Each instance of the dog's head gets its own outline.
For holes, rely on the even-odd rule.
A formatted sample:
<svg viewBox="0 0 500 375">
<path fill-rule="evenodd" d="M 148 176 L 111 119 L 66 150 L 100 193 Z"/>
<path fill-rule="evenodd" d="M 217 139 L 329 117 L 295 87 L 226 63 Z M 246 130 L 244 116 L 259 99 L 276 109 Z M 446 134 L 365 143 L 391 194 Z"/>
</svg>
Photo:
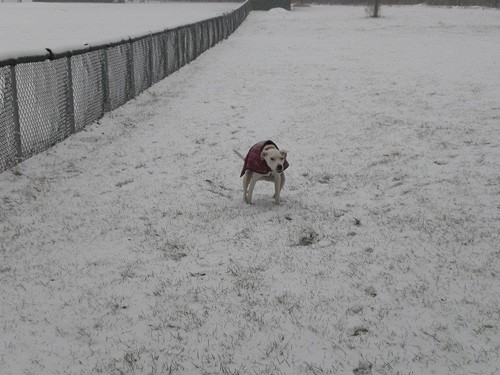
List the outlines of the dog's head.
<svg viewBox="0 0 500 375">
<path fill-rule="evenodd" d="M 286 160 L 287 155 L 287 151 L 281 151 L 275 148 L 265 149 L 261 154 L 261 158 L 265 161 L 268 166 L 273 172 L 282 173 L 284 169 L 284 164 Z"/>
</svg>

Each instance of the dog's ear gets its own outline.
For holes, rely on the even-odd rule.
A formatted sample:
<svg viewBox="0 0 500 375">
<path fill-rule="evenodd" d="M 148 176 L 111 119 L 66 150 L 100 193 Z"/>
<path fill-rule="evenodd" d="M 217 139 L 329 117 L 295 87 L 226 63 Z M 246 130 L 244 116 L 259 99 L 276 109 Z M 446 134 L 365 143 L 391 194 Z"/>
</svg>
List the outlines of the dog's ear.
<svg viewBox="0 0 500 375">
<path fill-rule="evenodd" d="M 288 151 L 282 150 L 280 151 L 282 156 L 286 159 L 287 157 Z"/>
<path fill-rule="evenodd" d="M 268 153 L 267 151 L 262 151 L 261 155 L 261 159 L 263 160 L 267 157 Z"/>
</svg>

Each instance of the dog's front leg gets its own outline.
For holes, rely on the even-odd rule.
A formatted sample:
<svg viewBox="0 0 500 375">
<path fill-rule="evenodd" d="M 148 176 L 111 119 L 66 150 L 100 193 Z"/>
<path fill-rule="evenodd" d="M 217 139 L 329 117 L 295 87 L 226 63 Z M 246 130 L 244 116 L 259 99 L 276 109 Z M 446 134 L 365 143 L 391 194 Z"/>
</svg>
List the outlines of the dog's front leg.
<svg viewBox="0 0 500 375">
<path fill-rule="evenodd" d="M 282 186 L 282 175 L 280 174 L 276 174 L 274 177 L 275 193 L 274 197 L 275 199 L 275 203 L 276 205 L 280 205 L 280 193 Z"/>
<path fill-rule="evenodd" d="M 282 190 L 285 183 L 285 172 L 282 172 L 281 175 L 281 179 L 280 190 Z"/>
</svg>

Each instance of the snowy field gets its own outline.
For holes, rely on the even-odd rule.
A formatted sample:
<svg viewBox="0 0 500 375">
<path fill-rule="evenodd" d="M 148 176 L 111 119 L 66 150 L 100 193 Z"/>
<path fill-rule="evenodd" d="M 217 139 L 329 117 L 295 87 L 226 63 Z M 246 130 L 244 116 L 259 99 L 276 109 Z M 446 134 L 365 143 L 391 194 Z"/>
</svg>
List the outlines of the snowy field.
<svg viewBox="0 0 500 375">
<path fill-rule="evenodd" d="M 363 7 L 315 6 L 291 11 L 254 12 L 231 37 L 137 98 L 60 144 L 0 175 L 0 366 L 3 374 L 486 374 L 500 374 L 500 70 L 499 10 L 415 7 L 383 7 L 383 19 L 367 19 Z M 289 151 L 290 165 L 280 207 L 273 204 L 271 184 L 257 184 L 253 206 L 243 204 L 239 174 L 242 164 L 231 149 L 244 153 L 253 143 L 270 138 Z"/>
<path fill-rule="evenodd" d="M 6 55 L 11 56 L 15 54 L 32 54 L 45 49 L 81 48 L 86 44 L 95 45 L 147 34 L 191 23 L 221 15 L 237 8 L 241 3 L 178 3 L 118 4 L 32 3 L 0 3 L 0 59 Z"/>
</svg>

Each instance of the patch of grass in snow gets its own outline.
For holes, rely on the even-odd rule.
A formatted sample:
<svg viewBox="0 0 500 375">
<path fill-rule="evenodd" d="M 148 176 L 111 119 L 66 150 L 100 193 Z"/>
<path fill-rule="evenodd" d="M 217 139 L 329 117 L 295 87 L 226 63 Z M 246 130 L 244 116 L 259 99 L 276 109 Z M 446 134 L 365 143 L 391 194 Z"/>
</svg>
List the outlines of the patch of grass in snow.
<svg viewBox="0 0 500 375">
<path fill-rule="evenodd" d="M 245 266 L 240 263 L 236 261 L 231 259 L 228 268 L 228 273 L 235 277 L 234 287 L 237 292 L 238 296 L 242 296 L 242 292 L 253 292 L 257 291 L 262 288 L 262 279 L 259 274 L 265 270 L 264 265 L 259 265 L 255 266 L 253 265 Z"/>
<path fill-rule="evenodd" d="M 296 244 L 296 246 L 310 246 L 318 242 L 319 240 L 319 234 L 315 231 L 312 229 L 305 229 L 300 236 Z"/>
<path fill-rule="evenodd" d="M 186 245 L 175 242 L 173 242 L 167 241 L 163 247 L 162 248 L 165 257 L 175 261 L 178 261 L 187 256 L 187 254 Z"/>
<path fill-rule="evenodd" d="M 373 364 L 367 361 L 360 361 L 358 365 L 353 371 L 354 374 L 357 375 L 370 375 L 372 374 L 372 370 Z"/>
<path fill-rule="evenodd" d="M 146 236 L 146 241 L 151 244 L 152 248 L 158 250 L 162 254 L 165 259 L 169 259 L 175 261 L 179 261 L 187 256 L 189 252 L 188 246 L 182 241 L 176 238 L 168 238 L 168 234 L 164 231 L 159 231 L 148 223 L 145 234 Z"/>
</svg>

